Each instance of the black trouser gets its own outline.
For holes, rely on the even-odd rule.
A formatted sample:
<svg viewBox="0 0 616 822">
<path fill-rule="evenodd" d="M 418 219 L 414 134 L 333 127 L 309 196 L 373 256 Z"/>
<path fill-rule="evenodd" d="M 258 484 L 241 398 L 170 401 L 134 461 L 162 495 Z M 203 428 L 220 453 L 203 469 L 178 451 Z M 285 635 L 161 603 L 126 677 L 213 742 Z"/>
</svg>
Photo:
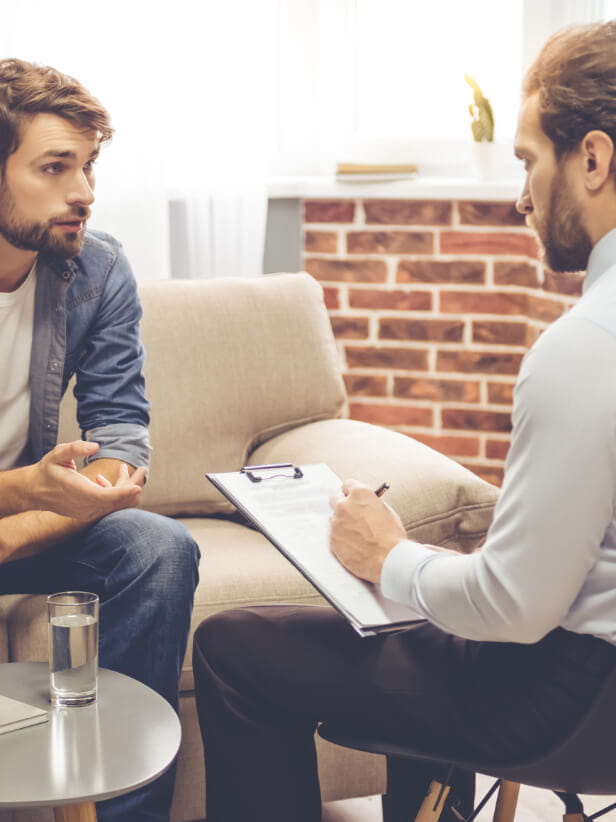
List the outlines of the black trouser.
<svg viewBox="0 0 616 822">
<path fill-rule="evenodd" d="M 557 629 L 534 645 L 476 642 L 449 635 L 424 622 L 405 631 L 380 637 L 360 638 L 338 614 L 327 607 L 267 606 L 226 611 L 206 619 L 195 633 L 194 666 L 198 710 L 205 751 L 207 822 L 319 822 L 321 810 L 313 735 L 318 721 L 334 721 L 360 734 L 372 734 L 440 753 L 475 760 L 506 762 L 522 759 L 542 752 L 574 728 L 616 660 L 616 648 L 601 640 Z M 407 821 L 421 802 L 434 769 L 410 759 L 388 763 L 388 806 L 385 822 Z M 466 813 L 472 803 L 472 775 L 459 775 L 451 791 L 458 794 Z"/>
</svg>

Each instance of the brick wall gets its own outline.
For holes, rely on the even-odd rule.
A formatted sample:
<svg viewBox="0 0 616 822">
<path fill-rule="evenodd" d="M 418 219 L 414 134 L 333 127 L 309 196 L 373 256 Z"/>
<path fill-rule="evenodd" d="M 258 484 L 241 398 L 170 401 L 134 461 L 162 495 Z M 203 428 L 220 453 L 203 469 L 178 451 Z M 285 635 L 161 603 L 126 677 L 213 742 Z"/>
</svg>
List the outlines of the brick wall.
<svg viewBox="0 0 616 822">
<path fill-rule="evenodd" d="M 572 305 L 581 290 L 581 275 L 557 275 L 545 269 L 539 260 L 536 240 L 511 203 L 381 200 L 305 200 L 304 205 L 304 267 L 323 285 L 334 332 L 343 358 L 350 417 L 391 427 L 410 435 L 451 456 L 491 482 L 500 483 L 509 442 L 512 390 L 523 355 L 544 327 Z"/>
</svg>

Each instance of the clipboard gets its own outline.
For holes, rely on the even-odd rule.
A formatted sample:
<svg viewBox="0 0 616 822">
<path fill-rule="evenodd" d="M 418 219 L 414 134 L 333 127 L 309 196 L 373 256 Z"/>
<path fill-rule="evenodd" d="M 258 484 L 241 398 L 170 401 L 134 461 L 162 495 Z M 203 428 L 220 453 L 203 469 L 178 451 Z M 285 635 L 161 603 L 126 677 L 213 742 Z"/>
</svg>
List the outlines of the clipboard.
<svg viewBox="0 0 616 822">
<path fill-rule="evenodd" d="M 207 478 L 240 512 L 258 530 L 288 559 L 331 605 L 343 615 L 360 636 L 371 636 L 381 633 L 401 630 L 425 619 L 408 606 L 390 600 L 383 596 L 378 586 L 360 579 L 346 570 L 330 551 L 329 544 L 331 508 L 330 499 L 342 493 L 342 481 L 325 463 L 297 466 L 291 463 L 275 464 L 246 466 L 237 472 L 205 473 Z"/>
</svg>

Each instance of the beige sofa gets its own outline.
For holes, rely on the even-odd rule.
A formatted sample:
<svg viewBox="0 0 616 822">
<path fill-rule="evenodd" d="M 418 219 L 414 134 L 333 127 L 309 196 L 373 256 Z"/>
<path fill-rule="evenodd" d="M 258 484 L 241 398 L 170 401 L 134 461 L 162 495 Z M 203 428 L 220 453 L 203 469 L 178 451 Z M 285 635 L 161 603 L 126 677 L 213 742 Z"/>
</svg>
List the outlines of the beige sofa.
<svg viewBox="0 0 616 822">
<path fill-rule="evenodd" d="M 146 371 L 147 389 L 152 405 L 153 462 L 143 504 L 146 508 L 182 519 L 202 548 L 201 579 L 194 604 L 193 627 L 214 611 L 247 603 L 295 602 L 313 605 L 323 602 L 315 590 L 260 534 L 240 523 L 229 506 L 203 476 L 206 471 L 237 470 L 245 464 L 327 462 L 341 477 L 353 476 L 375 486 L 385 479 L 392 485 L 386 500 L 398 511 L 412 537 L 469 551 L 480 545 L 490 521 L 497 491 L 461 467 L 408 437 L 364 423 L 344 419 L 345 395 L 338 354 L 319 285 L 306 274 L 282 274 L 253 279 L 232 278 L 206 281 L 154 281 L 139 284 L 144 310 L 142 330 L 147 352 Z M 182 736 L 172 822 L 204 818 L 204 770 L 195 708 L 190 642 L 181 679 Z M 0 662 L 47 659 L 44 596 L 0 596 Z M 384 788 L 384 765 L 378 758 L 337 748 L 319 740 L 319 762 L 324 800 L 381 792 Z M 66 395 L 62 409 L 61 440 L 78 437 L 75 426 L 73 397 Z M 52 820 L 49 811 L 14 814 L 14 820 Z"/>
</svg>

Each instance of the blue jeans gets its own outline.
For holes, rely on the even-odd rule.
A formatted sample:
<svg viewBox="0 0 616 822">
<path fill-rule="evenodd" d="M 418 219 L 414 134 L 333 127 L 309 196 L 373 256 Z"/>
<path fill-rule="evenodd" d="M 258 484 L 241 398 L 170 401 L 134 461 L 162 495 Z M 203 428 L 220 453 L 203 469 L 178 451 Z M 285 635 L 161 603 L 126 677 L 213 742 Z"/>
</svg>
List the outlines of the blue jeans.
<svg viewBox="0 0 616 822">
<path fill-rule="evenodd" d="M 173 519 L 130 508 L 105 517 L 78 535 L 37 556 L 0 564 L 0 593 L 46 593 L 71 589 L 92 591 L 100 596 L 100 666 L 124 673 L 146 684 L 166 698 L 177 711 L 179 677 L 188 635 L 194 592 L 198 579 L 199 549 L 184 527 Z M 99 803 L 97 809 L 99 822 L 167 822 L 171 803 L 175 772 L 172 768 L 154 782 L 132 793 Z"/>
</svg>

